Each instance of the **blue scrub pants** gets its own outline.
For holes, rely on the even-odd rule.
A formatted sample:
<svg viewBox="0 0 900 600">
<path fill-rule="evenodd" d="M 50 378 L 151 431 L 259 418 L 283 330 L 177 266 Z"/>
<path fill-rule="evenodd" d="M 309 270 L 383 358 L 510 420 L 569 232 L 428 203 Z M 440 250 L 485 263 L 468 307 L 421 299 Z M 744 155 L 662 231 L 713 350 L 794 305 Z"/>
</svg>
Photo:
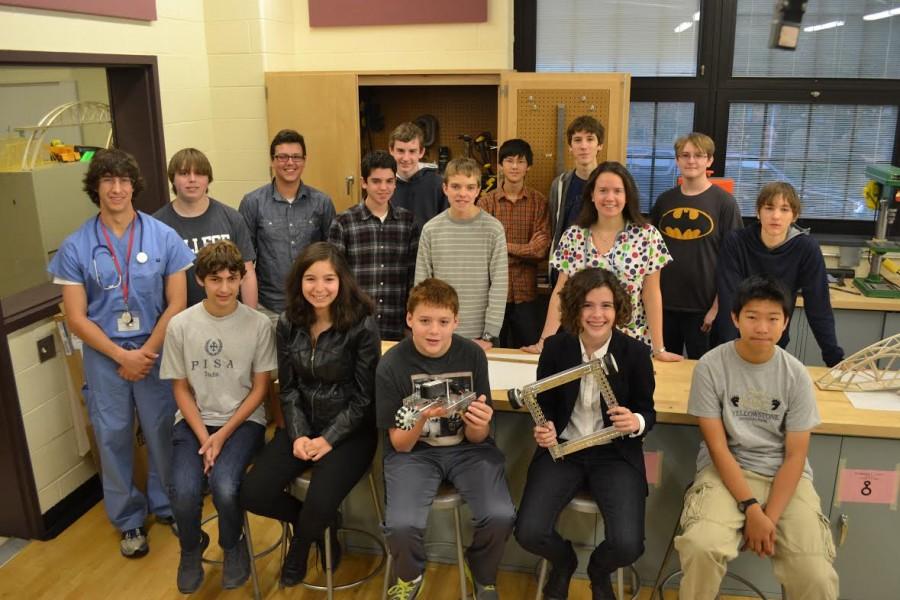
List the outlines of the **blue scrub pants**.
<svg viewBox="0 0 900 600">
<path fill-rule="evenodd" d="M 147 376 L 138 382 L 131 382 L 121 378 L 117 373 L 118 363 L 84 344 L 83 359 L 86 384 L 85 397 L 100 456 L 105 508 L 112 524 L 122 532 L 143 526 L 148 512 L 161 516 L 170 516 L 172 512 L 166 490 L 169 483 L 172 451 L 172 433 L 176 406 L 170 382 L 159 380 L 159 360 Z M 134 438 L 134 422 L 136 411 L 149 454 L 147 490 L 146 496 L 136 487 L 133 478 Z"/>
</svg>

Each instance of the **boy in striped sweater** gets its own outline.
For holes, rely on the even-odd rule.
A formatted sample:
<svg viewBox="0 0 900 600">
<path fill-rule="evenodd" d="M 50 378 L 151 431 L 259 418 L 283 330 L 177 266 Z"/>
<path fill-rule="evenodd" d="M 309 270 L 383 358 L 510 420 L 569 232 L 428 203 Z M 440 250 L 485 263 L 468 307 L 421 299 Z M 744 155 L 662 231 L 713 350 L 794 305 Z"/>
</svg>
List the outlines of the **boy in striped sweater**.
<svg viewBox="0 0 900 600">
<path fill-rule="evenodd" d="M 498 337 L 503 323 L 508 287 L 508 263 L 505 231 L 500 221 L 483 211 L 475 204 L 480 192 L 481 170 L 475 160 L 468 158 L 450 160 L 444 172 L 443 189 L 449 201 L 449 208 L 427 222 L 421 233 L 416 262 L 415 283 L 434 277 L 447 282 L 457 291 L 459 298 L 459 323 L 457 334 L 472 339 L 486 350 L 498 344 Z"/>
</svg>

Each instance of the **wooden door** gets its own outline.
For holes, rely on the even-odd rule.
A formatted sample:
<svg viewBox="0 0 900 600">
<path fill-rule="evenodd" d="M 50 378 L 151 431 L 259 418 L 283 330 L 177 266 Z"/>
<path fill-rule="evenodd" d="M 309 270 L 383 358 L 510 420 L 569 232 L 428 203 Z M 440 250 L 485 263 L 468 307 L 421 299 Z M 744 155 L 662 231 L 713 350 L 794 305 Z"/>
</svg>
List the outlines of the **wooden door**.
<svg viewBox="0 0 900 600">
<path fill-rule="evenodd" d="M 338 213 L 359 201 L 360 132 L 357 75 L 353 73 L 311 73 L 277 72 L 266 74 L 267 106 L 267 121 L 270 140 L 280 129 L 288 128 L 297 130 L 305 137 L 308 158 L 303 175 L 304 182 L 329 194 Z"/>
<path fill-rule="evenodd" d="M 573 168 L 572 159 L 568 151 L 565 133 L 568 123 L 580 115 L 587 114 L 596 117 L 605 128 L 605 141 L 599 156 L 600 161 L 615 160 L 624 164 L 626 160 L 630 90 L 630 73 L 526 73 L 506 72 L 501 75 L 498 112 L 500 133 L 498 141 L 519 137 L 529 142 L 534 152 L 534 164 L 528 175 L 529 184 L 546 193 L 553 178 L 561 171 Z"/>
</svg>

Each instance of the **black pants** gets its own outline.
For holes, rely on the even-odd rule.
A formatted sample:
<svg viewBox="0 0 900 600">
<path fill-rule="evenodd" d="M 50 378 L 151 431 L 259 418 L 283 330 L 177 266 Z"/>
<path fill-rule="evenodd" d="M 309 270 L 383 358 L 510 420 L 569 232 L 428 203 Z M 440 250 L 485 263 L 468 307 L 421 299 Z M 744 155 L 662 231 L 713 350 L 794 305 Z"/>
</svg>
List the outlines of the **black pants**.
<svg viewBox="0 0 900 600">
<path fill-rule="evenodd" d="M 701 331 L 705 313 L 697 313 L 678 311 L 664 310 L 663 319 L 663 327 L 664 345 L 668 351 L 678 354 L 682 354 L 686 351 L 687 359 L 698 359 L 710 349 L 710 335 Z"/>
<path fill-rule="evenodd" d="M 536 301 L 506 304 L 503 326 L 499 335 L 501 348 L 518 348 L 536 343 L 539 337 L 543 323 L 543 319 L 539 320 Z"/>
<path fill-rule="evenodd" d="M 568 456 L 562 461 L 554 462 L 548 452 L 538 450 L 530 465 L 515 528 L 515 538 L 524 549 L 547 559 L 555 566 L 564 566 L 569 559 L 569 546 L 556 530 L 557 517 L 579 491 L 586 488 L 597 503 L 604 520 L 605 540 L 592 552 L 587 570 L 591 581 L 599 581 L 617 569 L 634 563 L 644 552 L 644 512 L 647 489 L 646 476 L 623 458 L 614 447 L 607 445 L 586 449 Z"/>
<path fill-rule="evenodd" d="M 306 543 L 322 538 L 326 527 L 333 523 L 341 502 L 370 467 L 377 444 L 377 435 L 374 429 L 355 432 L 339 443 L 318 462 L 300 460 L 292 454 L 292 441 L 284 429 L 277 429 L 273 438 L 262 450 L 244 479 L 241 489 L 241 506 L 250 512 L 294 524 L 294 536 Z M 305 502 L 301 502 L 285 490 L 289 483 L 309 467 L 314 468 Z"/>
</svg>

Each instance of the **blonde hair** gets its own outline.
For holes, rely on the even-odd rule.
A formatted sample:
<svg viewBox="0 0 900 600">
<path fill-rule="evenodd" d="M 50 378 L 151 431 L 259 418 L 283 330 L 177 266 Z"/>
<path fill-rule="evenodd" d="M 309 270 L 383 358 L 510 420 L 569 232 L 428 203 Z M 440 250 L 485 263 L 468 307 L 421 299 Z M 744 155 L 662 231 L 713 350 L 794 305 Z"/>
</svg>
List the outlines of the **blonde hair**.
<svg viewBox="0 0 900 600">
<path fill-rule="evenodd" d="M 448 183 L 450 177 L 457 175 L 463 175 L 467 177 L 475 177 L 480 184 L 482 173 L 480 166 L 473 158 L 457 158 L 450 161 L 445 168 L 443 176 L 443 182 Z"/>
<path fill-rule="evenodd" d="M 715 152 L 715 145 L 713 140 L 708 135 L 698 132 L 691 132 L 676 139 L 674 143 L 674 148 L 676 155 L 680 153 L 688 143 L 690 143 L 712 158 Z"/>
</svg>

